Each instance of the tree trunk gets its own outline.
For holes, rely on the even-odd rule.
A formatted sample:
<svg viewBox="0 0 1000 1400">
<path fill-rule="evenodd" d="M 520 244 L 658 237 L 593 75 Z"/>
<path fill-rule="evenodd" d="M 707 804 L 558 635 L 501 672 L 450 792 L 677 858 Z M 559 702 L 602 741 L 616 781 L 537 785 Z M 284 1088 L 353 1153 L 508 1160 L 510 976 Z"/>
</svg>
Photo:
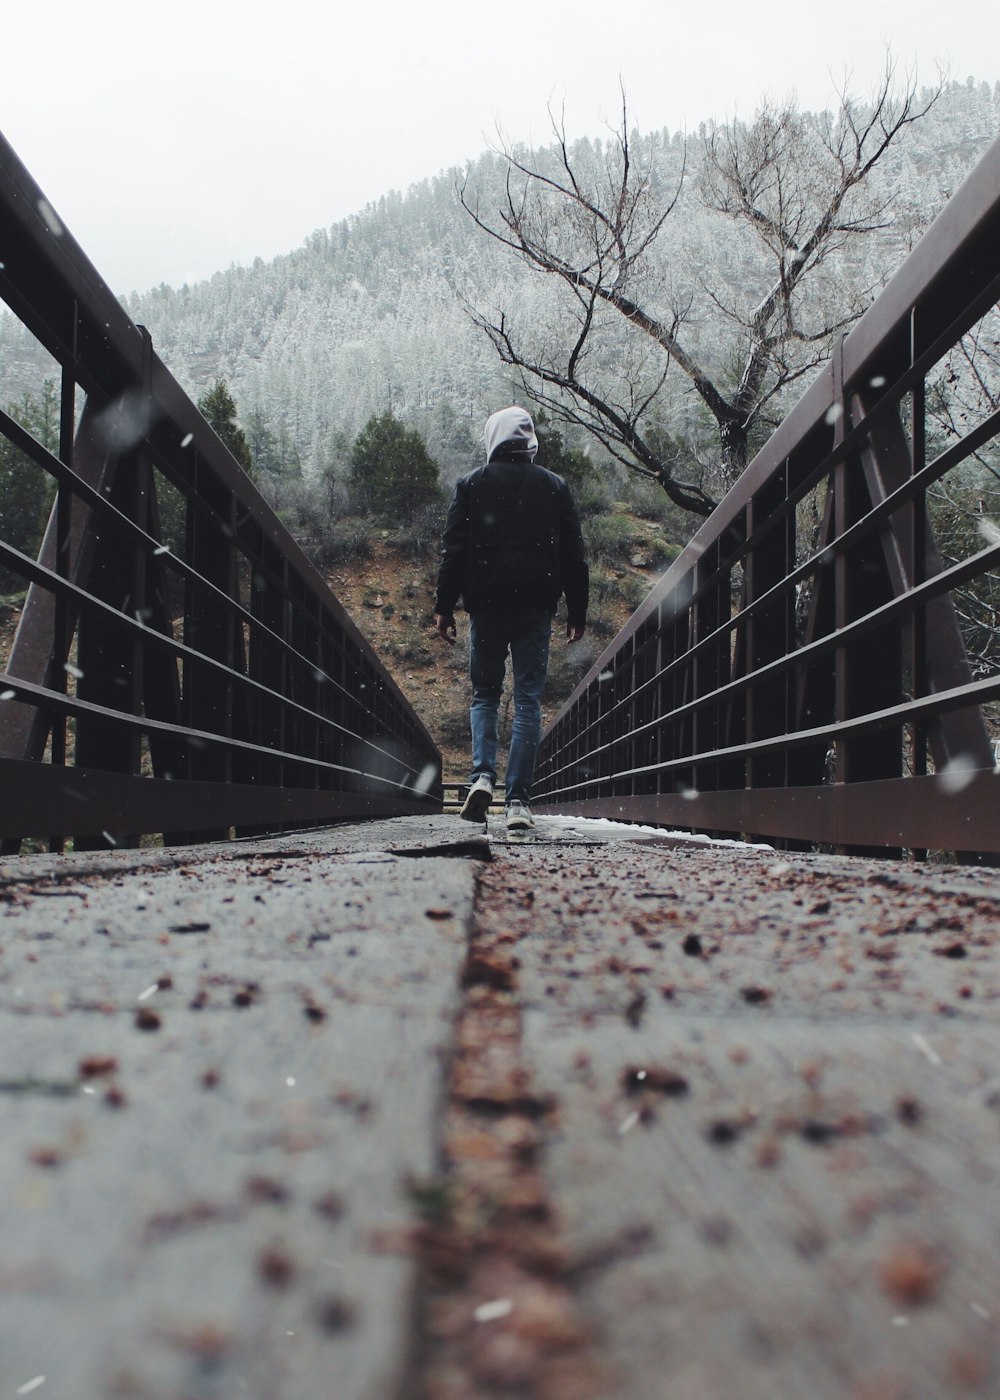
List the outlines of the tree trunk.
<svg viewBox="0 0 1000 1400">
<path fill-rule="evenodd" d="M 727 421 L 720 421 L 719 426 L 721 455 L 720 466 L 724 491 L 728 491 L 740 477 L 747 466 L 748 452 L 748 428 L 742 423 Z"/>
</svg>

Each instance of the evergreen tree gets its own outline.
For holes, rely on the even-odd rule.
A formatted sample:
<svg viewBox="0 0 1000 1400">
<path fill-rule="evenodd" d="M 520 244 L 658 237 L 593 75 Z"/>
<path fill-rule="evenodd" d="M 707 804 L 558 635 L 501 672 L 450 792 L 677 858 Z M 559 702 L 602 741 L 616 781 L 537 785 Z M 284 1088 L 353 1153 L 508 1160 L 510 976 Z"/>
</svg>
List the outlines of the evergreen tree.
<svg viewBox="0 0 1000 1400">
<path fill-rule="evenodd" d="M 353 443 L 350 436 L 344 429 L 335 429 L 330 435 L 319 480 L 319 497 L 325 510 L 332 515 L 343 514 L 344 494 L 349 476 Z"/>
<path fill-rule="evenodd" d="M 595 471 L 588 454 L 578 448 L 567 448 L 563 435 L 544 411 L 535 412 L 534 420 L 540 445 L 538 455 L 539 464 L 563 477 L 576 490 L 585 483 Z"/>
<path fill-rule="evenodd" d="M 251 474 L 255 480 L 259 480 L 262 475 L 275 473 L 278 466 L 277 443 L 266 412 L 259 405 L 252 408 L 246 416 L 245 434 L 251 458 Z"/>
<path fill-rule="evenodd" d="M 430 434 L 434 448 L 448 472 L 466 472 L 470 465 L 479 465 L 478 458 L 481 453 L 481 442 L 474 434 L 468 417 L 460 417 L 450 399 L 446 397 L 438 397 L 431 415 Z"/>
<path fill-rule="evenodd" d="M 280 420 L 276 429 L 272 428 L 269 416 L 259 405 L 250 410 L 246 417 L 246 437 L 251 463 L 250 474 L 256 482 L 270 485 L 287 484 L 300 481 L 302 477 L 302 457 L 288 424 Z"/>
<path fill-rule="evenodd" d="M 567 447 L 564 437 L 543 409 L 535 413 L 534 420 L 540 445 L 537 460 L 540 465 L 564 478 L 572 490 L 579 512 L 584 515 L 606 508 L 609 501 L 605 472 L 599 469 L 589 454 L 578 447 Z"/>
<path fill-rule="evenodd" d="M 275 473 L 287 482 L 298 481 L 302 479 L 302 459 L 288 425 L 281 422 L 274 440 L 276 462 Z"/>
<path fill-rule="evenodd" d="M 390 410 L 369 419 L 356 440 L 351 455 L 350 482 L 355 499 L 361 509 L 393 524 L 412 521 L 415 515 L 425 508 L 438 503 L 441 497 L 439 464 L 431 458 L 421 435 L 398 421 Z"/>
<path fill-rule="evenodd" d="M 245 433 L 236 420 L 237 408 L 225 380 L 219 377 L 212 387 L 197 400 L 197 407 L 217 435 L 248 474 L 253 464 L 249 445 Z"/>
</svg>

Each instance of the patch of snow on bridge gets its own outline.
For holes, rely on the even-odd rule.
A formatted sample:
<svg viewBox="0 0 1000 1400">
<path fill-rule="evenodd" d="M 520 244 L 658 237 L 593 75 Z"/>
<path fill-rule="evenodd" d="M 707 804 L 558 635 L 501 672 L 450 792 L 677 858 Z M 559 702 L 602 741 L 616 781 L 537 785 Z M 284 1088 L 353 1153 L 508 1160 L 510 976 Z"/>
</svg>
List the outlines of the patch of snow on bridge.
<svg viewBox="0 0 1000 1400">
<path fill-rule="evenodd" d="M 674 840 L 725 847 L 772 851 L 773 847 L 767 843 L 758 844 L 727 838 L 712 838 L 704 834 L 601 818 L 590 818 L 546 813 L 537 815 L 536 822 L 578 832 L 583 835 L 589 832 L 594 833 L 638 834 L 668 837 Z"/>
</svg>

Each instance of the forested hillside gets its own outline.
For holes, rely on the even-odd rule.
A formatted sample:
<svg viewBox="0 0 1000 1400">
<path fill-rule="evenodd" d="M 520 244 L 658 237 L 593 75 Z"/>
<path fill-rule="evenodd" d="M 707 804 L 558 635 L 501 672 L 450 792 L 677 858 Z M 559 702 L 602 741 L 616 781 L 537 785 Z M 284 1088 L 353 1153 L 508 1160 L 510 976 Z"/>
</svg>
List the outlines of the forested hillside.
<svg viewBox="0 0 1000 1400">
<path fill-rule="evenodd" d="M 249 439 L 276 459 L 261 466 L 315 478 L 345 461 L 351 442 L 372 415 L 388 410 L 420 431 L 447 478 L 468 465 L 481 422 L 496 403 L 511 396 L 511 381 L 486 338 L 472 326 L 462 304 L 463 295 L 480 306 L 515 305 L 522 319 L 552 314 L 546 278 L 533 275 L 477 228 L 455 196 L 460 180 L 487 206 L 500 198 L 507 163 L 487 152 L 462 171 L 441 172 L 404 193 L 392 192 L 352 218 L 311 234 L 300 248 L 269 262 L 231 268 L 194 287 L 160 287 L 124 301 L 131 318 L 150 329 L 155 349 L 194 398 L 221 376 L 229 384 Z M 873 176 L 892 196 L 892 223 L 872 235 L 846 271 L 873 284 L 886 279 L 1000 129 L 1000 84 L 951 82 L 928 115 L 906 131 Z M 699 194 L 700 137 L 664 131 L 632 136 L 635 159 L 645 161 L 665 191 L 673 188 L 686 150 L 686 180 L 657 252 L 674 297 L 690 282 L 738 295 L 746 253 L 721 215 L 708 209 Z M 0 315 L 0 400 L 10 403 L 26 393 L 40 399 L 42 381 L 53 371 L 32 353 L 12 316 Z M 607 149 L 594 138 L 578 142 L 572 150 L 581 167 L 599 169 Z M 708 317 L 695 329 L 704 343 L 719 339 L 719 326 Z"/>
</svg>

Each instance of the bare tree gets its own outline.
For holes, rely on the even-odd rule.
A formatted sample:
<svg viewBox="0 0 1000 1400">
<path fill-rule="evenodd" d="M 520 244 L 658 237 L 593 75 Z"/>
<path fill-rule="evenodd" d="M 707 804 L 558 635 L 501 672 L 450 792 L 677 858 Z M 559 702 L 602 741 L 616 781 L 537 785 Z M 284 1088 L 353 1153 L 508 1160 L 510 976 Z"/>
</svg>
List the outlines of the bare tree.
<svg viewBox="0 0 1000 1400">
<path fill-rule="evenodd" d="M 888 56 L 880 85 L 866 104 L 841 89 L 836 114 L 801 114 L 793 102 L 763 105 L 749 125 L 738 121 L 707 127 L 701 138 L 700 200 L 706 209 L 734 224 L 731 248 L 720 248 L 711 268 L 679 267 L 680 255 L 662 252 L 664 229 L 682 194 L 688 157 L 666 192 L 661 189 L 651 144 L 640 159 L 629 131 L 626 96 L 597 170 L 568 143 L 564 120 L 551 115 L 555 152 L 540 157 L 503 145 L 507 184 L 499 208 L 486 208 L 467 182 L 459 189 L 460 201 L 479 228 L 562 288 L 554 329 L 521 326 L 509 306 L 491 310 L 466 304 L 472 319 L 491 340 L 503 363 L 518 370 L 526 395 L 557 416 L 590 432 L 616 460 L 661 486 L 675 504 L 703 516 L 715 506 L 714 489 L 727 489 L 747 465 L 749 444 L 781 392 L 828 357 L 832 340 L 862 312 L 873 289 L 863 286 L 835 300 L 817 293 L 821 269 L 851 240 L 886 226 L 892 194 L 876 191 L 869 176 L 903 130 L 930 110 L 942 85 L 918 100 L 913 79 L 898 89 Z M 696 393 L 714 424 L 714 443 L 707 461 L 678 433 L 663 430 L 668 375 L 673 366 Z M 735 278 L 724 268 L 730 252 L 749 264 L 756 285 Z"/>
</svg>

